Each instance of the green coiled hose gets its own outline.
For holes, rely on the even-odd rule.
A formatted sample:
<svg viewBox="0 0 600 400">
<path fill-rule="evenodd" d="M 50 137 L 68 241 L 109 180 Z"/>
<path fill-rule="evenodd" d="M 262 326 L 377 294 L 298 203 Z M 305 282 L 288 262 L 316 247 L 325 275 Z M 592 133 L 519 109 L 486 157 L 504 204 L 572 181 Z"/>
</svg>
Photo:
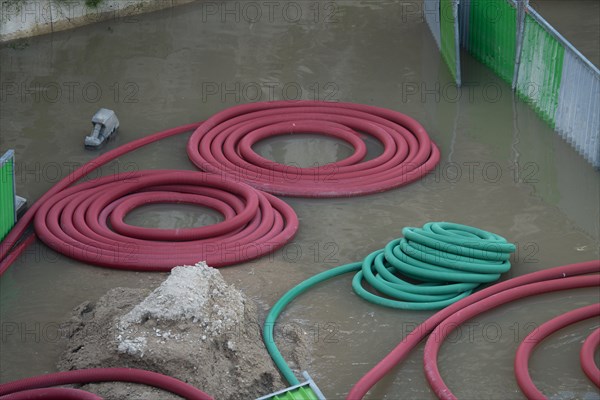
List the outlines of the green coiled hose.
<svg viewBox="0 0 600 400">
<path fill-rule="evenodd" d="M 510 269 L 509 255 L 515 251 L 515 246 L 499 235 L 469 226 L 446 222 L 430 222 L 419 228 L 405 227 L 402 232 L 405 237 L 392 240 L 385 247 L 370 254 L 361 262 L 351 263 L 322 272 L 300 283 L 279 299 L 267 315 L 264 328 L 264 342 L 274 362 L 290 385 L 296 385 L 300 383 L 285 361 L 274 342 L 273 333 L 276 321 L 280 314 L 291 301 L 312 287 L 324 281 L 343 274 L 356 271 L 352 284 L 354 291 L 362 298 L 373 303 L 392 308 L 412 310 L 435 310 L 443 308 L 469 295 L 481 284 L 496 281 L 502 274 Z M 373 291 L 367 290 L 364 285 L 366 281 Z"/>
</svg>

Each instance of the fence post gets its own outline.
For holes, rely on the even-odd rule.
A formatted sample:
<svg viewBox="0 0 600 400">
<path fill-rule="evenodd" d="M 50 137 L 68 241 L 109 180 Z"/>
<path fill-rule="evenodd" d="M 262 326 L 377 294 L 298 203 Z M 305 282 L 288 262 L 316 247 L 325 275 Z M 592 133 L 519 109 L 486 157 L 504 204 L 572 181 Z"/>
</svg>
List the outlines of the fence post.
<svg viewBox="0 0 600 400">
<path fill-rule="evenodd" d="M 461 85 L 461 75 L 460 40 L 459 17 L 459 9 L 458 11 L 460 0 L 453 0 L 452 4 L 453 8 L 454 30 L 455 49 L 456 55 L 455 54 L 456 65 L 456 78 L 455 76 L 457 86 L 460 87 Z"/>
<path fill-rule="evenodd" d="M 521 57 L 523 41 L 524 37 L 525 19 L 526 11 L 528 7 L 529 0 L 516 0 L 517 13 L 516 16 L 517 20 L 516 37 L 515 60 L 515 64 L 512 83 L 512 89 L 515 90 L 517 85 L 519 69 L 521 61 Z"/>
<path fill-rule="evenodd" d="M 425 20 L 433 36 L 439 50 L 441 48 L 440 35 L 440 0 L 424 0 L 423 5 L 423 12 Z"/>
</svg>

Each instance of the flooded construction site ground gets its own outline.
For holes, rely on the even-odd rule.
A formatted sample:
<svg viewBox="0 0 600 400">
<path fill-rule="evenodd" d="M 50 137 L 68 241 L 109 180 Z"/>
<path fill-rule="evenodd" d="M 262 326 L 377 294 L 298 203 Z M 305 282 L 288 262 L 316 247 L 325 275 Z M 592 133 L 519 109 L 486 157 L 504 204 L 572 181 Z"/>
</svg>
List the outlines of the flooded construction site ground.
<svg viewBox="0 0 600 400">
<path fill-rule="evenodd" d="M 420 226 L 429 221 L 454 221 L 496 232 L 518 245 L 513 267 L 503 280 L 537 270 L 599 258 L 600 175 L 488 69 L 463 53 L 463 89 L 456 89 L 421 16 L 418 3 L 355 1 L 328 3 L 306 1 L 279 3 L 277 8 L 244 9 L 244 2 L 227 2 L 233 9 L 223 13 L 224 2 L 199 2 L 147 15 L 111 20 L 75 30 L 13 43 L 0 49 L 2 93 L 0 128 L 2 149 L 16 149 L 17 192 L 32 202 L 75 167 L 119 145 L 163 129 L 198 121 L 233 105 L 255 101 L 302 98 L 363 103 L 402 111 L 422 123 L 443 154 L 438 168 L 422 181 L 385 193 L 358 198 L 317 200 L 285 197 L 299 215 L 300 228 L 294 241 L 272 256 L 220 270 L 226 279 L 256 301 L 264 314 L 282 294 L 301 281 L 328 268 L 358 260 L 399 236 L 404 226 Z M 85 300 L 95 300 L 112 287 L 154 287 L 167 275 L 127 272 L 94 267 L 63 257 L 36 241 L 0 280 L 0 318 L 2 326 L 0 382 L 53 371 L 62 346 L 57 337 L 59 325 L 68 318 L 72 309 Z M 375 306 L 354 295 L 349 275 L 316 287 L 290 306 L 279 321 L 300 326 L 311 336 L 311 364 L 306 368 L 329 400 L 343 398 L 351 386 L 431 312 L 399 311 Z M 513 375 L 513 359 L 519 341 L 538 324 L 566 311 L 598 301 L 598 289 L 584 289 L 533 297 L 488 312 L 451 336 L 440 352 L 440 372 L 459 399 L 522 398 Z M 599 323 L 590 319 L 545 340 L 532 359 L 531 374 L 543 392 L 557 399 L 599 399 L 600 395 L 579 369 L 580 343 Z M 280 137 L 257 144 L 257 151 L 274 161 L 304 165 L 329 162 L 346 157 L 350 149 L 343 142 L 311 136 L 299 138 Z M 145 147 L 101 169 L 100 174 L 147 169 L 194 169 L 184 150 L 189 133 Z M 368 399 L 434 398 L 423 376 L 421 346 L 398 368 L 373 389 Z M 129 215 L 128 223 L 165 228 L 197 226 L 217 222 L 219 215 L 189 206 L 152 205 Z M 90 118 L 101 107 L 115 110 L 122 124 L 118 137 L 99 153 L 83 150 L 83 137 L 91 132 Z M 370 142 L 371 156 L 382 150 L 377 143 Z"/>
</svg>

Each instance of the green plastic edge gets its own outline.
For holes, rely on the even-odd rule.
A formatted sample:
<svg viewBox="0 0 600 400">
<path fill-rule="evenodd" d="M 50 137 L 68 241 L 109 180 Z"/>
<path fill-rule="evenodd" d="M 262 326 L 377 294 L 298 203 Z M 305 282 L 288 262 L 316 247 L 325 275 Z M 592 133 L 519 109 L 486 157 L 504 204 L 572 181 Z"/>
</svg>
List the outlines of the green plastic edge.
<svg viewBox="0 0 600 400">
<path fill-rule="evenodd" d="M 452 10 L 452 0 L 440 0 L 440 23 L 441 49 L 442 56 L 448 67 L 454 79 L 457 80 L 456 40 L 455 36 L 456 32 L 456 24 L 459 22 L 454 18 Z"/>
<path fill-rule="evenodd" d="M 470 1 L 469 26 L 468 50 L 476 59 L 490 68 L 506 81 L 511 83 L 514 71 L 516 44 L 516 9 L 505 0 L 488 0 L 484 1 Z"/>
<path fill-rule="evenodd" d="M 13 172 L 14 164 L 12 158 L 0 167 L 0 240 L 3 240 L 14 225 L 14 215 L 15 211 L 14 196 L 14 176 Z"/>
<path fill-rule="evenodd" d="M 531 105 L 541 118 L 554 128 L 556 121 L 556 111 L 558 107 L 560 88 L 564 58 L 564 47 L 528 14 L 525 20 L 525 27 L 521 65 L 519 69 L 519 76 L 516 89 L 520 98 Z M 533 71 L 543 71 L 543 77 L 541 82 L 532 80 Z M 543 46 L 538 44 L 543 41 Z"/>
<path fill-rule="evenodd" d="M 276 395 L 271 399 L 276 400 L 318 400 L 317 396 L 311 388 L 307 386 L 308 387 L 302 387 L 291 390 L 287 392 Z"/>
</svg>

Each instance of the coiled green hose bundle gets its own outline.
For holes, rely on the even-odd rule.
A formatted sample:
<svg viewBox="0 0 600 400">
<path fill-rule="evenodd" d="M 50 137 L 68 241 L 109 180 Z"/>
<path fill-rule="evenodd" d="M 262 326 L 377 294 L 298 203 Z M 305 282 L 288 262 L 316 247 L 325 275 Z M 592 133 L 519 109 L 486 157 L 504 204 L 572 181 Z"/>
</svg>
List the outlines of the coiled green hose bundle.
<svg viewBox="0 0 600 400">
<path fill-rule="evenodd" d="M 400 309 L 417 310 L 435 310 L 443 308 L 471 294 L 479 285 L 497 280 L 501 274 L 510 269 L 509 255 L 516 250 L 515 245 L 498 235 L 474 227 L 448 222 L 433 222 L 425 224 L 422 228 L 403 228 L 404 237 L 390 241 L 385 247 L 370 254 L 361 262 L 350 263 L 319 273 L 302 282 L 283 295 L 271 309 L 265 321 L 263 336 L 266 347 L 275 363 L 288 382 L 293 386 L 300 383 L 283 358 L 274 341 L 274 327 L 277 319 L 286 306 L 297 297 L 317 284 L 345 273 L 356 272 L 352 282 L 353 289 L 361 297 L 371 302 L 384 306 Z M 369 291 L 363 286 L 364 282 L 368 283 L 374 291 Z"/>
<path fill-rule="evenodd" d="M 355 275 L 352 285 L 358 295 L 371 302 L 393 308 L 420 310 L 430 310 L 442 308 L 469 295 L 478 285 L 498 280 L 501 274 L 510 270 L 509 256 L 515 250 L 515 246 L 499 235 L 469 226 L 446 222 L 430 222 L 419 228 L 406 227 L 402 230 L 404 237 L 390 241 L 384 248 L 368 255 L 361 264 L 361 270 Z M 365 281 L 375 290 L 386 296 L 384 297 L 366 290 L 363 285 Z"/>
</svg>

